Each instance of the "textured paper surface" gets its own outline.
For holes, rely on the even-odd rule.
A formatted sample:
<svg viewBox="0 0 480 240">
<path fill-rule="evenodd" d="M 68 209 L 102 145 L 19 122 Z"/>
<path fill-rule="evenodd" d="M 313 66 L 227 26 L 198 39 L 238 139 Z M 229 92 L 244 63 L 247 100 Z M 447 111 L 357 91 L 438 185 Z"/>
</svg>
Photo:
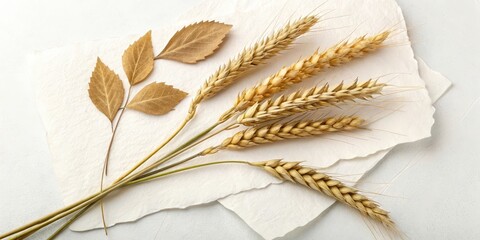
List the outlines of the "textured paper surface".
<svg viewBox="0 0 480 240">
<path fill-rule="evenodd" d="M 263 189 L 249 191 L 233 195 L 219 200 L 222 205 L 236 213 L 240 217 L 254 230 L 266 239 L 271 239 L 283 236 L 294 229 L 304 226 L 317 217 L 324 211 L 336 202 L 333 199 L 306 188 L 288 182 L 280 184 L 273 184 Z M 341 180 L 347 183 L 355 183 L 382 160 L 390 150 L 385 150 L 366 157 L 352 160 L 343 160 L 339 161 L 334 165 L 323 170 L 324 172 L 339 176 Z M 417 58 L 421 78 L 425 81 L 428 90 L 433 102 L 437 101 L 446 91 L 450 87 L 451 82 L 443 76 L 429 68 L 422 59 Z M 295 208 L 287 206 L 296 206 Z"/>
<path fill-rule="evenodd" d="M 427 90 L 428 90 L 430 98 L 431 98 L 433 103 L 434 103 L 451 87 L 452 83 L 444 76 L 438 72 L 433 70 L 427 65 L 423 59 L 417 58 L 419 69 L 419 73 L 421 78 L 425 81 Z"/>
<path fill-rule="evenodd" d="M 206 78 L 236 53 L 263 35 L 291 20 L 315 10 L 319 14 L 329 12 L 313 32 L 304 37 L 291 49 L 246 77 L 223 93 L 200 106 L 198 116 L 167 150 L 216 120 L 220 114 L 230 106 L 239 91 L 273 73 L 282 66 L 291 64 L 300 57 L 309 55 L 318 48 L 324 49 L 348 37 L 352 38 L 367 34 L 373 34 L 394 26 L 399 29 L 405 29 L 400 10 L 394 1 L 360 1 L 356 0 L 328 1 L 320 7 L 324 1 L 302 1 L 302 5 L 292 1 L 223 1 L 215 0 L 206 2 L 189 13 L 189 18 L 172 26 L 165 26 L 153 31 L 154 48 L 158 53 L 173 33 L 183 25 L 200 20 L 213 19 L 233 24 L 232 33 L 219 52 L 208 60 L 195 65 L 188 65 L 167 61 L 157 61 L 152 76 L 144 84 L 154 81 L 164 81 L 190 93 L 189 99 L 183 102 L 169 115 L 157 117 L 131 111 L 126 111 L 116 139 L 111 156 L 108 183 L 149 152 L 175 128 L 186 112 L 190 99 Z M 244 159 L 254 161 L 281 157 L 291 160 L 302 160 L 313 166 L 326 167 L 336 163 L 340 159 L 349 159 L 366 156 L 392 147 L 400 143 L 414 141 L 430 136 L 430 129 L 433 122 L 433 109 L 423 82 L 418 75 L 417 65 L 405 31 L 398 31 L 389 42 L 390 46 L 361 60 L 320 75 L 301 85 L 307 87 L 326 79 L 332 85 L 343 80 L 350 81 L 358 77 L 362 80 L 394 73 L 381 79 L 392 85 L 410 87 L 409 91 L 401 91 L 383 96 L 371 105 L 358 106 L 353 109 L 342 105 L 343 110 L 327 110 L 348 114 L 360 112 L 364 118 L 373 122 L 369 127 L 374 130 L 280 143 L 237 152 L 225 152 L 195 161 L 202 162 L 218 159 Z M 122 51 L 141 34 L 128 37 L 84 43 L 45 52 L 36 56 L 33 77 L 38 80 L 38 99 L 40 112 L 46 128 L 55 172 L 66 203 L 70 203 L 98 190 L 102 164 L 110 133 L 108 121 L 95 108 L 88 98 L 87 84 L 97 56 L 99 56 L 126 81 L 121 65 Z M 241 166 L 219 166 L 199 171 L 194 171 L 122 191 L 127 194 L 114 194 L 106 201 L 107 223 L 111 225 L 121 222 L 133 221 L 147 214 L 170 208 L 182 208 L 211 201 L 246 190 L 264 187 L 277 181 L 259 170 Z M 75 230 L 85 230 L 102 226 L 99 211 L 94 208 L 71 227 Z M 198 150 L 216 143 L 229 134 L 225 134 L 197 148 Z M 303 151 L 297 151 L 300 143 Z"/>
</svg>

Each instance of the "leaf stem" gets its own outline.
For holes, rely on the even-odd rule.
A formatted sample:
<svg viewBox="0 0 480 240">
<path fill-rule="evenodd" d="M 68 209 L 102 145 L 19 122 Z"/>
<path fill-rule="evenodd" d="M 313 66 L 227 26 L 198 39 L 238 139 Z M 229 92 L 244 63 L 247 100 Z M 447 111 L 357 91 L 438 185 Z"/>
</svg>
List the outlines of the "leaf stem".
<svg viewBox="0 0 480 240">
<path fill-rule="evenodd" d="M 126 100 L 124 106 L 120 108 L 119 112 L 120 112 L 116 123 L 111 125 L 112 127 L 112 135 L 108 146 L 103 168 L 102 177 L 102 183 L 103 181 L 103 173 L 108 176 L 108 164 L 111 151 L 118 127 L 121 121 L 123 115 L 126 109 L 126 105 L 128 104 L 131 94 L 132 86 L 130 85 L 126 96 Z"/>
<path fill-rule="evenodd" d="M 120 112 L 117 120 L 115 124 L 111 123 L 112 134 L 108 145 L 107 152 L 105 158 L 102 172 L 101 176 L 100 187 L 100 191 L 104 191 L 103 190 L 104 177 L 108 175 L 108 165 L 111 151 L 116 134 L 119 125 L 121 121 L 123 115 L 126 109 L 126 106 L 128 103 L 131 95 L 132 85 L 129 85 L 129 88 L 126 96 L 126 100 L 124 106 L 118 111 Z M 105 214 L 105 210 L 103 201 L 104 200 L 100 201 L 101 209 L 101 213 L 103 228 L 105 233 L 108 237 L 107 223 L 106 225 Z"/>
</svg>

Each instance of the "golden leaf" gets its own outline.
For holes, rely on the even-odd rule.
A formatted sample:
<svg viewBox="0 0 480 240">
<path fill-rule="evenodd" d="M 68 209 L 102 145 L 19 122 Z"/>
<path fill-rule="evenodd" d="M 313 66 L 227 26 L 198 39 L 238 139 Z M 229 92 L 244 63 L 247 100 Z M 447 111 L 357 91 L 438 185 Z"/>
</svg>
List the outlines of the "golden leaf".
<svg viewBox="0 0 480 240">
<path fill-rule="evenodd" d="M 122 104 L 124 97 L 125 91 L 122 82 L 117 74 L 110 69 L 97 57 L 97 62 L 94 70 L 90 79 L 88 92 L 91 100 L 97 108 L 99 110 L 112 122 Z"/>
<path fill-rule="evenodd" d="M 167 59 L 179 61 L 185 63 L 195 63 L 200 60 L 204 59 L 215 51 L 223 41 L 223 40 L 230 30 L 232 25 L 211 21 L 206 22 L 200 22 L 192 24 L 175 33 L 166 46 L 156 58 L 157 59 Z"/>
<path fill-rule="evenodd" d="M 132 100 L 127 107 L 131 109 L 137 110 L 148 114 L 157 115 L 161 115 L 166 113 L 170 111 L 182 100 L 186 97 L 187 93 L 173 87 L 164 83 L 151 83 L 141 90 Z"/>
<path fill-rule="evenodd" d="M 122 62 L 124 70 L 127 76 L 129 81 L 132 86 L 141 82 L 144 81 L 153 69 L 154 63 L 154 56 L 152 43 L 151 36 L 151 31 L 147 32 L 147 33 L 132 44 L 126 49 L 122 57 Z"/>
</svg>

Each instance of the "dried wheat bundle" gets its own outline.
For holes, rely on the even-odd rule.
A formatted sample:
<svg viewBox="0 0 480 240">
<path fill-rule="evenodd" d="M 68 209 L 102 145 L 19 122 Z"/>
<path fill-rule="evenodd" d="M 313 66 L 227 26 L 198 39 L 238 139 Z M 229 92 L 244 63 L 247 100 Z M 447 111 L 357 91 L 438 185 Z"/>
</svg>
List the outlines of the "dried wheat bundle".
<svg viewBox="0 0 480 240">
<path fill-rule="evenodd" d="M 371 37 L 362 36 L 351 42 L 345 42 L 332 47 L 321 53 L 317 51 L 312 55 L 295 63 L 288 67 L 285 67 L 273 75 L 267 78 L 255 86 L 245 90 L 238 96 L 233 108 L 238 111 L 243 110 L 271 96 L 276 93 L 280 92 L 292 85 L 300 82 L 307 78 L 312 76 L 325 69 L 345 64 L 356 58 L 361 57 L 382 47 L 384 42 L 390 34 L 390 31 L 386 31 Z"/>
<path fill-rule="evenodd" d="M 244 73 L 249 70 L 260 64 L 266 60 L 274 56 L 291 45 L 294 40 L 308 31 L 311 27 L 317 23 L 319 19 L 314 16 L 306 16 L 292 23 L 289 23 L 281 29 L 269 36 L 259 42 L 255 43 L 252 47 L 244 49 L 236 58 L 232 59 L 226 64 L 220 67 L 201 87 L 191 104 L 189 111 L 190 115 L 194 115 L 197 105 L 204 100 L 211 97 L 231 84 Z"/>
<path fill-rule="evenodd" d="M 290 46 L 295 39 L 310 30 L 319 20 L 316 16 L 307 16 L 291 23 L 243 51 L 220 68 L 204 83 L 191 103 L 188 114 L 177 130 L 152 152 L 127 171 L 108 187 L 103 188 L 103 174 L 101 190 L 50 214 L 1 235 L 0 238 L 9 237 L 16 239 L 23 239 L 62 218 L 73 215 L 71 219 L 53 234 L 52 238 L 62 231 L 79 216 L 112 192 L 127 186 L 195 168 L 227 162 L 214 162 L 165 171 L 202 155 L 213 154 L 223 149 L 241 149 L 257 145 L 291 139 L 321 135 L 332 132 L 348 131 L 360 128 L 364 122 L 361 118 L 350 116 L 332 117 L 324 119 L 292 121 L 265 125 L 266 121 L 283 118 L 298 113 L 357 99 L 368 99 L 381 92 L 385 85 L 371 80 L 360 84 L 356 81 L 348 86 L 340 84 L 331 90 L 328 84 L 261 102 L 275 94 L 327 68 L 338 66 L 380 48 L 391 32 L 389 30 L 372 37 L 361 37 L 351 42 L 345 42 L 330 48 L 322 53 L 316 52 L 311 56 L 284 68 L 255 86 L 240 93 L 233 107 L 222 116 L 217 123 L 192 138 L 159 159 L 140 169 L 139 168 L 175 137 L 195 115 L 198 104 L 213 96 L 230 85 L 242 75 Z M 194 63 L 205 58 L 217 48 L 230 29 L 230 25 L 212 22 L 200 22 L 186 27 L 177 32 L 161 53 L 154 58 L 150 32 L 130 46 L 125 52 L 123 59 L 123 65 L 131 86 L 144 81 L 153 69 L 154 59 L 168 59 L 189 63 Z M 114 93 L 123 93 L 124 89 L 121 81 L 115 73 L 98 60 L 95 78 L 91 79 L 95 91 L 91 93 L 92 101 L 100 111 L 106 115 L 112 124 L 113 133 L 107 153 L 106 164 L 115 133 L 113 121 L 120 108 L 117 125 L 126 107 L 149 114 L 160 115 L 169 112 L 186 94 L 182 91 L 161 83 L 154 83 L 147 85 L 129 102 L 130 90 L 124 107 L 120 107 L 123 100 L 123 94 L 110 94 L 108 87 L 103 85 L 106 79 L 114 79 Z M 259 167 L 282 179 L 299 183 L 326 194 L 358 210 L 363 214 L 381 222 L 386 226 L 394 228 L 394 224 L 386 212 L 375 203 L 353 189 L 312 169 L 301 166 L 297 163 L 274 161 L 255 163 L 237 161 L 237 163 L 249 164 Z M 238 127 L 239 123 L 250 126 L 254 126 L 238 132 L 225 140 L 218 146 L 210 148 L 170 165 L 159 168 L 165 162 L 175 158 L 180 154 L 223 131 Z M 247 110 L 237 118 L 237 122 L 207 137 L 205 135 L 229 118 L 243 110 Z M 207 42 L 190 37 L 206 28 L 220 28 L 217 33 L 210 36 L 211 40 Z M 196 46 L 204 44 L 204 47 L 191 47 L 187 40 Z M 192 55 L 192 49 L 202 50 Z M 191 49 L 186 51 L 177 49 Z"/>
<path fill-rule="evenodd" d="M 295 114 L 318 109 L 324 107 L 335 105 L 347 101 L 354 101 L 358 99 L 366 100 L 372 98 L 376 94 L 380 94 L 385 84 L 370 80 L 359 84 L 357 79 L 355 82 L 349 85 L 345 85 L 341 83 L 331 90 L 329 84 L 325 84 L 321 87 L 314 87 L 307 90 L 299 90 L 287 96 L 283 95 L 277 98 L 268 100 L 262 103 L 257 103 L 247 109 L 237 117 L 237 122 L 249 126 L 261 123 L 268 121 L 277 119 Z"/>
<path fill-rule="evenodd" d="M 364 122 L 361 118 L 355 117 L 333 117 L 319 120 L 304 120 L 285 123 L 278 123 L 271 125 L 260 127 L 252 127 L 238 132 L 231 137 L 226 139 L 218 146 L 206 149 L 202 153 L 202 155 L 212 154 L 217 152 L 222 149 L 241 149 L 262 144 L 275 142 L 287 139 L 291 139 L 322 135 L 326 133 L 353 130 L 359 128 Z"/>
<path fill-rule="evenodd" d="M 283 162 L 279 160 L 271 160 L 271 161 L 252 163 L 251 164 L 262 168 L 277 178 L 301 184 L 307 187 L 323 193 L 334 198 L 338 201 L 347 205 L 357 210 L 364 215 L 380 222 L 386 227 L 391 229 L 395 229 L 395 225 L 390 217 L 388 212 L 384 210 L 375 202 L 360 193 L 355 189 L 345 185 L 339 181 L 333 179 L 327 175 L 311 168 L 302 166 L 297 162 Z"/>
</svg>

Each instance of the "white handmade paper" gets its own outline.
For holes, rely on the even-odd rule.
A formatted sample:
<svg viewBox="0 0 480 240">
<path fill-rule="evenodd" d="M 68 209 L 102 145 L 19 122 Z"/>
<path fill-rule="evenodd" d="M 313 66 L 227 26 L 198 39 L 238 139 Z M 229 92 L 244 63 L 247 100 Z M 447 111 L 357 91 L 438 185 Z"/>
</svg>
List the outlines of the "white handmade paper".
<svg viewBox="0 0 480 240">
<path fill-rule="evenodd" d="M 423 59 L 417 58 L 419 69 L 419 74 L 421 78 L 425 81 L 426 85 L 428 91 L 433 103 L 434 103 L 451 87 L 452 83 L 444 76 L 438 72 L 433 70 L 427 65 Z"/>
<path fill-rule="evenodd" d="M 344 114 L 356 113 L 371 123 L 368 130 L 336 134 L 323 137 L 278 143 L 245 150 L 240 152 L 226 151 L 193 162 L 203 162 L 221 159 L 241 159 L 253 161 L 277 158 L 292 160 L 302 160 L 313 166 L 326 167 L 336 163 L 340 159 L 349 159 L 367 156 L 405 142 L 410 142 L 430 136 L 430 129 L 433 123 L 433 110 L 429 96 L 419 75 L 400 10 L 394 1 L 375 0 L 307 1 L 252 1 L 243 0 L 232 1 L 209 0 L 189 12 L 188 18 L 173 25 L 165 25 L 153 30 L 154 50 L 159 52 L 174 32 L 186 24 L 201 20 L 218 20 L 234 25 L 230 35 L 219 51 L 207 60 L 192 66 L 165 60 L 156 61 L 153 73 L 143 86 L 153 81 L 166 82 L 190 93 L 189 98 L 177 106 L 175 111 L 165 116 L 150 116 L 134 111 L 126 111 L 113 146 L 107 184 L 133 165 L 165 139 L 184 117 L 190 100 L 203 82 L 209 75 L 248 45 L 283 25 L 288 21 L 313 12 L 323 19 L 312 32 L 301 38 L 292 48 L 244 78 L 225 91 L 200 106 L 197 116 L 182 134 L 164 150 L 169 150 L 216 121 L 223 111 L 230 107 L 237 93 L 243 89 L 256 83 L 285 65 L 289 65 L 303 56 L 307 56 L 318 48 L 324 49 L 347 38 L 353 38 L 367 34 L 375 34 L 386 29 L 399 29 L 387 43 L 388 47 L 344 67 L 330 70 L 305 82 L 301 88 L 328 81 L 332 86 L 344 80 L 348 83 L 358 77 L 361 81 L 382 76 L 379 80 L 387 82 L 391 85 L 387 93 L 373 102 L 353 107 L 345 106 L 341 109 L 323 110 L 322 115 L 337 113 Z M 66 204 L 98 191 L 104 156 L 111 133 L 108 120 L 91 104 L 87 91 L 89 78 L 98 56 L 127 82 L 120 63 L 123 50 L 143 33 L 128 37 L 84 43 L 44 52 L 35 56 L 33 77 L 38 81 L 38 100 L 40 112 L 46 128 L 55 172 Z M 106 220 L 109 226 L 122 222 L 133 221 L 147 214 L 170 208 L 182 208 L 211 201 L 250 189 L 261 188 L 278 181 L 259 170 L 243 166 L 217 166 L 198 171 L 194 171 L 137 186 L 114 194 L 106 200 Z M 75 230 L 85 230 L 102 226 L 98 209 L 93 209 L 71 227 Z M 217 144 L 231 132 L 213 139 L 193 150 L 198 150 Z M 140 90 L 140 86 L 134 89 L 133 94 Z"/>
<path fill-rule="evenodd" d="M 219 200 L 222 205 L 236 213 L 240 217 L 254 230 L 266 239 L 271 239 L 283 236 L 289 232 L 305 225 L 317 217 L 335 202 L 333 199 L 301 186 L 288 183 L 273 184 L 263 189 L 248 191 L 233 195 Z M 332 166 L 321 170 L 338 177 L 343 181 L 351 184 L 356 182 L 375 166 L 391 150 L 385 150 L 363 158 L 358 158 L 353 160 L 339 161 Z M 439 73 L 432 70 L 428 67 L 422 59 L 418 59 L 419 72 L 421 77 L 425 82 L 429 93 L 433 102 L 437 101 L 450 86 L 451 82 Z M 295 206 L 294 208 L 285 206 Z"/>
</svg>

